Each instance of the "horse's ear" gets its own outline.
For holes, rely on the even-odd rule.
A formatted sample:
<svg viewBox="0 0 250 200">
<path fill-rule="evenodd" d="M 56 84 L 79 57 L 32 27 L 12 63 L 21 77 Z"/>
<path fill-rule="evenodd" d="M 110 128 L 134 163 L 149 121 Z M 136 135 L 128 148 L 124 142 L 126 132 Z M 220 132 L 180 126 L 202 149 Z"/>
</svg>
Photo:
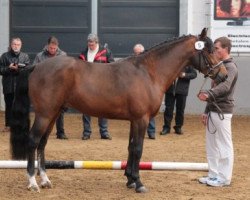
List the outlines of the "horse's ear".
<svg viewBox="0 0 250 200">
<path fill-rule="evenodd" d="M 207 32 L 208 28 L 203 28 L 203 29 L 200 35 L 200 39 L 203 40 L 207 37 Z"/>
</svg>

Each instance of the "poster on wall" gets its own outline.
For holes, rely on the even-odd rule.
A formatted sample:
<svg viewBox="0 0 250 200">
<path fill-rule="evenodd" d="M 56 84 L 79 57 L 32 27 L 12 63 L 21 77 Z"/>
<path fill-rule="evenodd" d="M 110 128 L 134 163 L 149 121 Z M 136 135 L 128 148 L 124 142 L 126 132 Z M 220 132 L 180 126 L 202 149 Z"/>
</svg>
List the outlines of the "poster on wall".
<svg viewBox="0 0 250 200">
<path fill-rule="evenodd" d="M 211 37 L 213 40 L 217 38 L 222 36 L 226 36 L 231 39 L 232 43 L 232 52 L 238 53 L 245 52 L 250 53 L 250 0 L 212 0 L 211 13 L 212 18 L 211 21 Z"/>
</svg>

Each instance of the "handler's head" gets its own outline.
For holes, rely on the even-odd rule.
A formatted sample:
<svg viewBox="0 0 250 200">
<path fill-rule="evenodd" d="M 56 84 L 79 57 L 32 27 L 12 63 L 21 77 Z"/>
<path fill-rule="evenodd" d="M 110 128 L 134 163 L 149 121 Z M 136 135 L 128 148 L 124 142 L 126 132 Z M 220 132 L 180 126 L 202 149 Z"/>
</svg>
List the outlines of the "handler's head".
<svg viewBox="0 0 250 200">
<path fill-rule="evenodd" d="M 224 60 L 229 58 L 230 57 L 231 47 L 232 47 L 231 40 L 229 38 L 225 37 L 221 37 L 217 38 L 214 42 L 214 44 L 215 52 L 214 52 L 216 56 L 219 60 Z"/>
</svg>

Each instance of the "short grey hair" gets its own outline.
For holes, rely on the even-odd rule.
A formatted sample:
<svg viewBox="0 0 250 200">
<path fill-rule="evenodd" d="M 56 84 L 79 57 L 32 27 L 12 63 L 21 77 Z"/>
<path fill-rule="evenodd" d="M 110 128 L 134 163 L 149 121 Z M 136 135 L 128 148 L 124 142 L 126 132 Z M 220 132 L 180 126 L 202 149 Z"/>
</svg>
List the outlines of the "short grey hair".
<svg viewBox="0 0 250 200">
<path fill-rule="evenodd" d="M 135 55 L 139 55 L 140 54 L 143 52 L 144 52 L 144 46 L 141 44 L 136 44 L 133 49 Z"/>
<path fill-rule="evenodd" d="M 99 43 L 99 39 L 97 35 L 93 33 L 90 33 L 87 38 L 88 41 L 93 41 L 97 43 Z"/>
</svg>

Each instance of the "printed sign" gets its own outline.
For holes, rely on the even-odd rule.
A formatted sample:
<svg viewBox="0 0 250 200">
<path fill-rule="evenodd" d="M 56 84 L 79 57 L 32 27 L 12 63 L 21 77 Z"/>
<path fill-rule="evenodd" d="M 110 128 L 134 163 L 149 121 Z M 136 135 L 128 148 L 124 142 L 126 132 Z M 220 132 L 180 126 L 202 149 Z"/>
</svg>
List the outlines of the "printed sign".
<svg viewBox="0 0 250 200">
<path fill-rule="evenodd" d="M 250 0 L 212 0 L 211 13 L 212 18 L 211 21 L 211 37 L 213 40 L 219 37 L 225 36 L 231 39 L 232 43 L 232 48 L 231 52 L 250 52 Z"/>
</svg>

